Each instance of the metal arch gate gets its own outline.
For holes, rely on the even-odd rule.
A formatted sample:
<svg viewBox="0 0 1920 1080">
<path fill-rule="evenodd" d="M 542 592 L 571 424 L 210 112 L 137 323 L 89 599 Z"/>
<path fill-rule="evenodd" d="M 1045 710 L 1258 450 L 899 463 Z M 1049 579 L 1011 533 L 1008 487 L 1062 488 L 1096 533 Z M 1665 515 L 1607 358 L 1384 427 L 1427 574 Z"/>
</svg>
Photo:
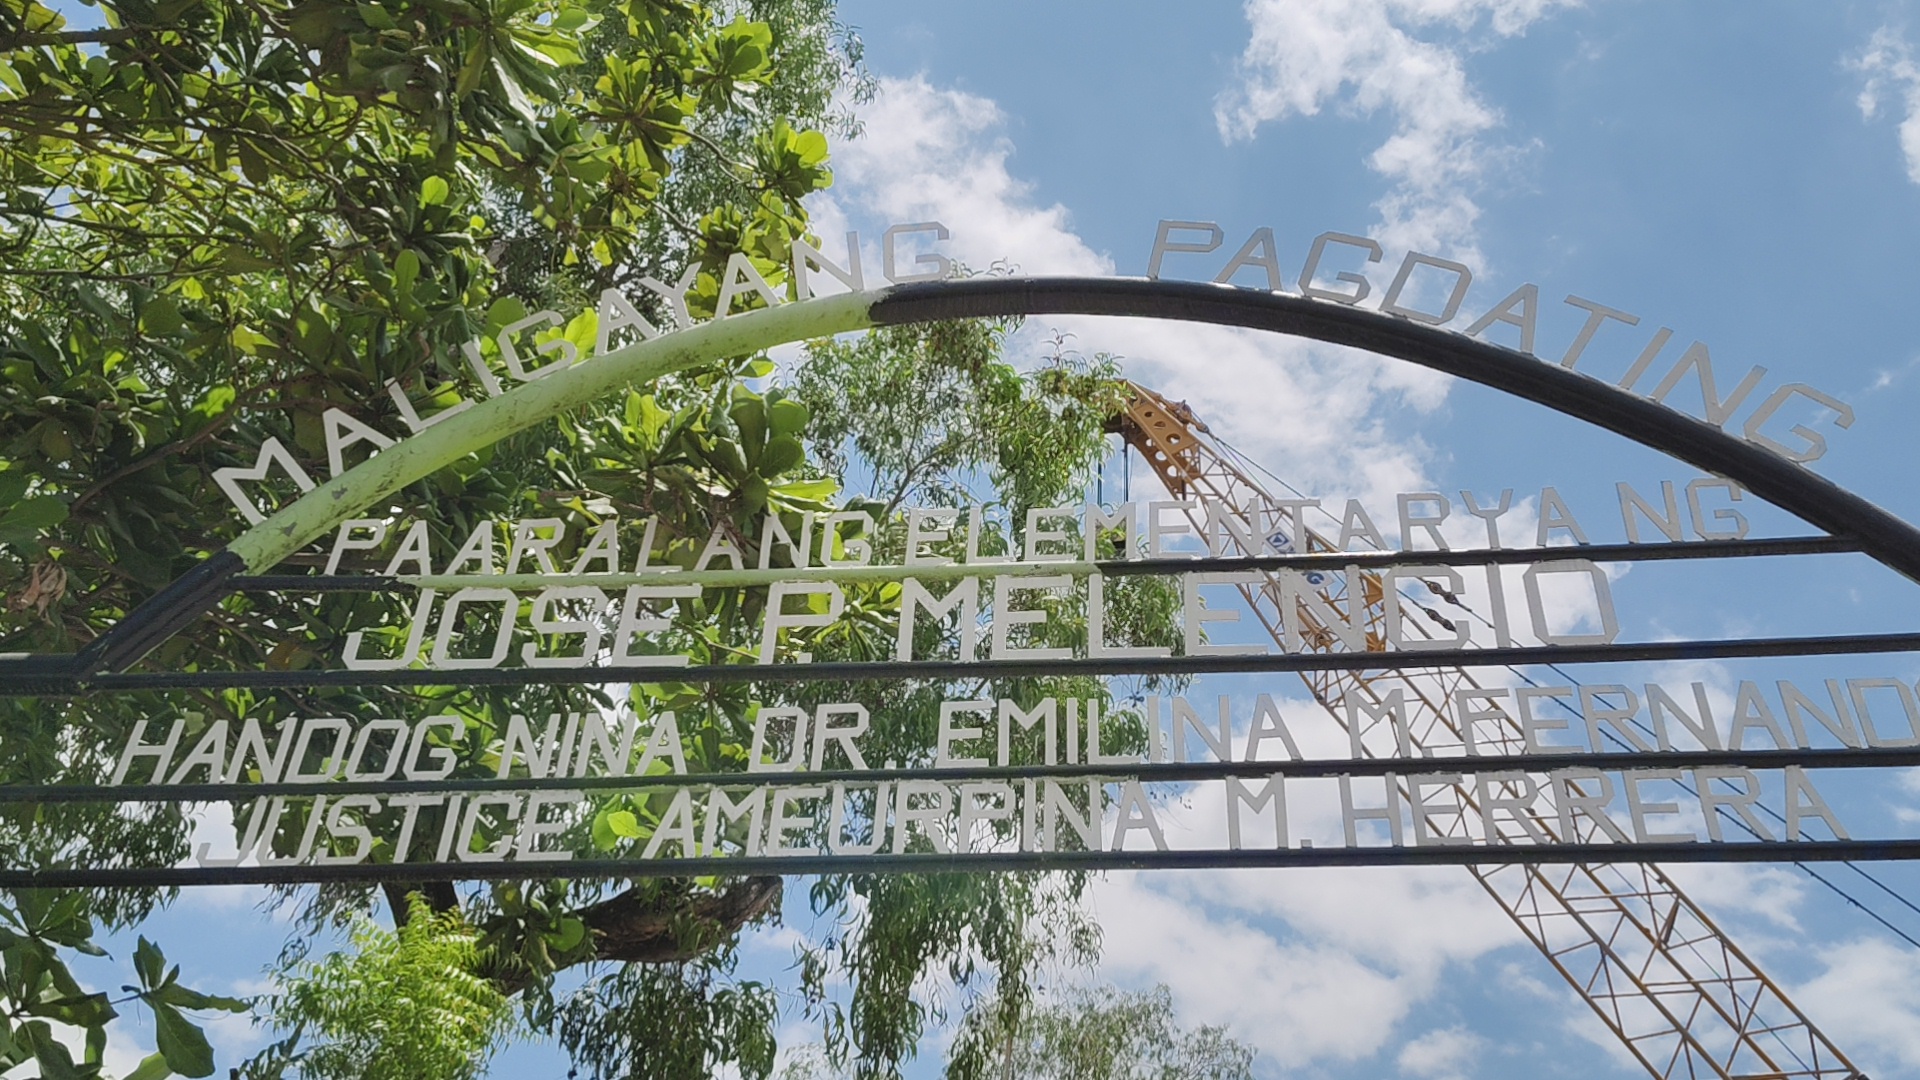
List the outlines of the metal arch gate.
<svg viewBox="0 0 1920 1080">
<path fill-rule="evenodd" d="M 993 278 L 913 284 L 806 301 L 719 319 L 615 350 L 480 403 L 334 478 L 273 515 L 167 587 L 78 654 L 0 659 L 0 694 L 86 693 L 98 677 L 123 672 L 217 603 L 244 573 L 262 573 L 369 505 L 485 445 L 612 391 L 728 356 L 841 332 L 964 317 L 1059 314 L 1143 317 L 1251 328 L 1345 345 L 1438 370 L 1573 416 L 1729 480 L 1830 534 L 1841 550 L 1857 550 L 1911 579 L 1920 582 L 1920 530 L 1800 466 L 1713 427 L 1613 386 L 1518 352 L 1379 313 L 1320 301 L 1208 284 L 1108 278 Z M 1600 889 L 1618 908 L 1645 907 L 1644 918 L 1620 918 L 1601 924 L 1563 899 L 1560 890 L 1527 886 L 1502 905 L 1655 1076 L 1804 1076 L 1835 1080 L 1858 1076 L 1849 1061 L 1687 901 L 1666 887 L 1622 896 Z M 1686 922 L 1677 944 L 1720 950 L 1730 977 L 1717 987 L 1683 989 L 1661 979 L 1675 967 L 1665 958 L 1684 908 Z M 1757 1041 L 1786 1036 L 1813 1060 L 1778 1066 Z M 1634 1034 L 1624 1010 L 1659 1014 L 1661 1034 Z M 1590 979 L 1576 978 L 1564 961 L 1587 950 L 1601 957 Z M 1573 926 L 1573 941 L 1546 933 L 1549 921 Z M 1696 1002 L 1684 1016 L 1671 1007 L 1679 996 Z M 1702 1037 L 1691 1030 L 1701 1020 L 1714 1030 Z M 1498 867 L 1475 872 L 1500 897 L 1488 879 Z"/>
<path fill-rule="evenodd" d="M 0 686 L 40 685 L 53 693 L 95 674 L 125 670 L 218 601 L 235 575 L 264 572 L 368 505 L 486 445 L 624 386 L 658 378 L 719 358 L 843 332 L 956 318 L 1058 314 L 1141 317 L 1249 328 L 1343 345 L 1416 364 L 1492 388 L 1586 421 L 1739 485 L 1920 583 L 1920 529 L 1797 464 L 1700 421 L 1613 386 L 1515 351 L 1377 312 L 1316 300 L 1220 285 L 1142 279 L 1009 277 L 919 283 L 808 300 L 717 319 L 624 347 L 488 399 L 336 476 L 255 526 L 132 612 L 121 623 L 77 655 L 9 658 L 0 665 Z"/>
</svg>

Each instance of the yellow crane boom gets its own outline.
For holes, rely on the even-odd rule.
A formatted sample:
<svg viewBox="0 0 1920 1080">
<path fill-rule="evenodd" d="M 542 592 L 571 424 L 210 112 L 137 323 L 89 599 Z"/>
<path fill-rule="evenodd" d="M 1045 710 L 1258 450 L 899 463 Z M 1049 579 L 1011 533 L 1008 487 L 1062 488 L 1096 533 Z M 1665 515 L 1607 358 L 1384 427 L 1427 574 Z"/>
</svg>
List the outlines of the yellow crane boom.
<svg viewBox="0 0 1920 1080">
<path fill-rule="evenodd" d="M 1725 932 L 1656 865 L 1611 863 L 1540 866 L 1491 862 L 1468 867 L 1477 881 L 1653 1077 L 1667 1080 L 1866 1080 L 1843 1054 Z M 1421 671 L 1328 671 L 1302 674 L 1311 694 L 1343 728 L 1358 722 L 1360 745 L 1368 756 L 1389 756 L 1400 749 L 1383 705 L 1396 694 L 1404 704 L 1413 753 L 1460 754 L 1465 742 L 1446 703 L 1459 690 L 1480 686 L 1465 670 L 1440 668 Z M 1270 493 L 1232 461 L 1191 408 L 1130 382 L 1128 405 L 1109 425 L 1141 456 L 1173 498 L 1204 497 L 1246 513 L 1275 502 Z M 1482 815 L 1476 791 L 1457 783 L 1433 820 L 1445 836 L 1494 837 L 1513 845 L 1559 838 L 1557 818 Z M 1368 651 L 1383 650 L 1385 601 L 1381 576 L 1364 571 L 1357 575 L 1329 575 L 1320 586 L 1329 611 L 1343 610 L 1347 589 L 1361 588 Z M 1270 575 L 1265 582 L 1239 586 L 1247 604 L 1277 641 L 1285 639 L 1280 586 Z M 1477 728 L 1474 740 L 1482 754 L 1517 754 L 1525 746 L 1518 721 L 1503 710 L 1493 737 Z M 1343 641 L 1303 602 L 1298 611 L 1301 641 L 1316 651 L 1339 651 Z M 1335 551 L 1335 545 L 1311 530 L 1293 540 L 1300 551 Z M 1575 827 L 1582 842 L 1605 842 L 1590 822 Z M 1510 800 L 1525 795 L 1517 780 L 1492 788 Z M 1196 534 L 1205 530 L 1200 510 L 1189 510 Z M 1452 631 L 1447 618 L 1426 607 L 1428 618 Z M 1349 697 L 1373 707 L 1348 711 Z"/>
</svg>

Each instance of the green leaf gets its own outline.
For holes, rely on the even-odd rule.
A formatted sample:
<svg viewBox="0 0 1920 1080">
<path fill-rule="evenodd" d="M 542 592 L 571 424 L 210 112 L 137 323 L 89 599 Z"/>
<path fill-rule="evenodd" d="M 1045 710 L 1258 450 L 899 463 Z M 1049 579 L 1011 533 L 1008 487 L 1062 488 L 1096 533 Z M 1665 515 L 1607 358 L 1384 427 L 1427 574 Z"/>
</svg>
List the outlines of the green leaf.
<svg viewBox="0 0 1920 1080">
<path fill-rule="evenodd" d="M 798 439 L 783 435 L 769 441 L 761 455 L 758 470 L 763 477 L 774 478 L 798 467 L 804 459 L 804 450 Z"/>
<path fill-rule="evenodd" d="M 211 387 L 194 407 L 193 412 L 210 420 L 218 417 L 225 413 L 237 399 L 237 392 L 235 386 L 223 384 Z"/>
<path fill-rule="evenodd" d="M 560 920 L 553 935 L 552 945 L 555 950 L 562 953 L 568 953 L 579 947 L 584 941 L 587 935 L 586 925 L 583 920 L 573 917 L 565 917 Z"/>
<path fill-rule="evenodd" d="M 394 261 L 393 288 L 396 295 L 403 297 L 410 296 L 421 269 L 421 261 L 419 255 L 411 249 L 401 251 Z"/>
<path fill-rule="evenodd" d="M 154 1013 L 156 1044 L 168 1067 L 186 1077 L 204 1077 L 214 1072 L 213 1051 L 202 1030 L 172 1006 L 149 1000 Z"/>
<path fill-rule="evenodd" d="M 587 9 L 580 7 L 563 7 L 555 15 L 550 25 L 553 30 L 562 33 L 581 35 L 590 30 L 600 22 L 599 17 L 591 14 Z"/>
<path fill-rule="evenodd" d="M 607 815 L 608 825 L 611 831 L 617 836 L 630 839 L 642 838 L 647 834 L 641 829 L 636 816 L 629 810 L 616 810 Z"/>
<path fill-rule="evenodd" d="M 46 32 L 58 30 L 66 26 L 66 18 L 45 5 L 37 3 L 25 3 L 18 6 L 9 3 L 12 18 L 21 19 L 21 25 L 26 31 L 34 33 Z"/>
<path fill-rule="evenodd" d="M 165 969 L 165 959 L 162 951 L 142 935 L 138 940 L 133 959 L 136 972 L 143 988 L 150 990 L 162 985 Z"/>
<path fill-rule="evenodd" d="M 743 443 L 751 453 L 756 453 L 766 442 L 767 415 L 764 400 L 741 389 L 736 389 L 734 402 L 727 412 L 733 422 Z"/>
<path fill-rule="evenodd" d="M 359 3 L 355 5 L 358 13 L 367 26 L 379 30 L 392 30 L 397 28 L 398 24 L 391 14 L 377 4 L 365 3 Z"/>
<path fill-rule="evenodd" d="M 449 194 L 449 186 L 446 180 L 438 176 L 429 176 L 422 184 L 418 203 L 423 207 L 440 205 L 445 202 Z"/>
<path fill-rule="evenodd" d="M 608 851 L 616 847 L 620 839 L 612 830 L 609 819 L 611 813 L 603 811 L 594 816 L 591 825 L 591 838 L 597 850 Z"/>
<path fill-rule="evenodd" d="M 673 416 L 671 412 L 661 408 L 653 394 L 640 397 L 638 404 L 639 420 L 638 424 L 639 432 L 649 446 L 657 446 L 661 441 L 661 434 Z"/>
<path fill-rule="evenodd" d="M 768 24 L 748 21 L 743 17 L 737 17 L 734 22 L 723 29 L 713 41 L 711 59 L 715 75 L 734 80 L 749 80 L 761 75 L 766 70 L 772 46 L 772 33 Z"/>
<path fill-rule="evenodd" d="M 273 270 L 277 268 L 276 264 L 253 253 L 237 243 L 228 245 L 223 254 L 223 268 L 227 273 L 238 274 Z"/>
<path fill-rule="evenodd" d="M 493 302 L 487 309 L 486 319 L 490 332 L 496 332 L 507 325 L 525 318 L 528 313 L 524 304 L 515 296 L 503 296 Z"/>
<path fill-rule="evenodd" d="M 829 151 L 828 143 L 824 134 L 816 130 L 807 130 L 798 134 L 791 144 L 802 165 L 810 167 L 817 166 L 828 159 Z"/>
<path fill-rule="evenodd" d="M 65 1024 L 85 1028 L 101 1027 L 118 1015 L 103 992 L 33 1003 L 24 1010 L 27 1014 L 42 1017 Z"/>
<path fill-rule="evenodd" d="M 178 304 L 169 297 L 160 296 L 152 298 L 140 309 L 140 326 L 150 333 L 161 335 L 171 335 L 179 332 L 185 326 Z"/>
<path fill-rule="evenodd" d="M 30 482 L 28 474 L 23 470 L 15 468 L 0 473 L 0 506 L 9 506 L 18 501 L 25 493 Z"/>
<path fill-rule="evenodd" d="M 582 311 L 558 329 L 558 333 L 549 331 L 540 336 L 546 340 L 563 337 L 574 345 L 581 357 L 590 356 L 596 342 L 598 326 L 598 319 L 596 310 L 589 308 Z"/>
<path fill-rule="evenodd" d="M 205 994 L 185 987 L 176 982 L 170 982 L 149 995 L 149 999 L 184 1009 L 214 1009 L 234 1013 L 245 1012 L 250 1007 L 247 1002 L 235 998 Z"/>
<path fill-rule="evenodd" d="M 770 432 L 774 436 L 796 435 L 805 429 L 809 418 L 809 411 L 802 403 L 789 399 L 781 399 L 771 403 L 768 410 Z"/>
<path fill-rule="evenodd" d="M 86 1075 L 79 1071 L 68 1048 L 54 1036 L 49 1026 L 40 1020 L 23 1025 L 20 1034 L 32 1049 L 34 1060 L 41 1070 L 41 1080 L 86 1080 Z"/>
<path fill-rule="evenodd" d="M 0 518 L 0 529 L 11 531 L 16 530 L 31 532 L 59 525 L 68 518 L 68 508 L 64 501 L 54 495 L 36 495 L 16 503 L 13 509 Z"/>
<path fill-rule="evenodd" d="M 20 906 L 28 928 L 34 935 L 57 944 L 77 948 L 87 944 L 93 933 L 93 925 L 88 913 L 88 899 L 84 894 L 73 892 L 50 893 L 36 891 L 19 894 Z"/>
<path fill-rule="evenodd" d="M 764 478 L 758 475 L 752 475 L 747 477 L 739 490 L 739 496 L 743 509 L 749 514 L 758 514 L 765 508 L 769 492 L 769 486 Z"/>
<path fill-rule="evenodd" d="M 779 485 L 775 490 L 784 498 L 795 501 L 810 501 L 826 499 L 840 489 L 838 482 L 827 477 L 810 480 L 789 482 Z"/>
<path fill-rule="evenodd" d="M 236 326 L 231 333 L 230 338 L 234 346 L 247 355 L 253 355 L 259 352 L 260 347 L 271 344 L 271 339 L 246 326 Z"/>
<path fill-rule="evenodd" d="M 162 1054 L 156 1053 L 144 1058 L 135 1069 L 124 1076 L 121 1080 L 163 1080 L 173 1074 Z"/>
</svg>

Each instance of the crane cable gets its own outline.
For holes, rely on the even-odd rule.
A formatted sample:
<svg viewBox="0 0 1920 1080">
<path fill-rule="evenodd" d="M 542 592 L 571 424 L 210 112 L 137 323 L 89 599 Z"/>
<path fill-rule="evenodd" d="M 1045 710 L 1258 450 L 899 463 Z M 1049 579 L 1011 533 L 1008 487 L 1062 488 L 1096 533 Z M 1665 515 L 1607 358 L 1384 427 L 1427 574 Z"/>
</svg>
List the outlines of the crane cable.
<svg viewBox="0 0 1920 1080">
<path fill-rule="evenodd" d="M 1901 929 L 1838 884 L 1805 863 L 1796 861 L 1794 865 L 1839 897 L 1914 948 L 1920 951 L 1920 940 Z M 1215 436 L 1210 441 L 1235 463 L 1259 472 L 1297 497 L 1306 498 L 1302 491 Z M 1920 915 L 1920 907 L 1856 862 L 1845 860 L 1844 865 L 1909 910 Z M 1489 629 L 1496 629 L 1489 620 L 1453 595 L 1428 583 L 1428 587 Z M 1717 814 L 1759 840 L 1759 833 L 1724 807 L 1716 807 Z M 1585 688 L 1578 679 L 1559 665 L 1549 662 L 1544 665 L 1564 679 L 1577 690 Z M 1416 598 L 1401 591 L 1401 596 L 1444 625 L 1446 620 Z M 1531 687 L 1538 688 L 1542 685 L 1516 667 L 1508 665 L 1507 670 Z M 1556 694 L 1552 699 L 1577 718 L 1581 714 L 1567 701 Z M 1784 816 L 1769 806 L 1761 805 L 1761 809 L 1784 826 Z M 1654 735 L 1652 728 L 1636 717 L 1630 721 L 1645 734 Z M 1623 749 L 1628 747 L 1617 733 L 1605 732 L 1608 738 Z M 1697 796 L 1693 788 L 1680 780 L 1681 789 Z M 1331 521 L 1333 515 L 1316 505 Z"/>
<path fill-rule="evenodd" d="M 1803 862 L 1793 864 L 1890 932 L 1915 948 L 1920 950 L 1920 942 L 1841 887 Z M 1428 590 L 1442 597 L 1489 629 L 1494 625 L 1455 595 L 1427 580 Z M 1435 622 L 1452 630 L 1453 623 L 1401 587 L 1395 591 L 1403 599 L 1411 603 Z M 1255 462 L 1222 443 L 1217 443 L 1236 459 L 1255 468 L 1296 495 L 1304 498 L 1303 493 Z M 1803 1070 L 1809 1067 L 1798 1049 L 1789 1043 L 1780 1031 L 1772 1030 L 1773 1039 Z M 1848 866 L 1910 908 L 1915 906 L 1855 863 L 1849 862 Z M 1722 807 L 1716 807 L 1716 813 L 1758 839 L 1758 832 Z M 1576 688 L 1583 688 L 1579 681 L 1558 664 L 1547 663 L 1548 667 Z M 1541 684 L 1515 666 L 1503 665 L 1521 681 L 1539 689 Z M 1550 695 L 1555 702 L 1577 719 L 1581 714 L 1561 695 Z M 1606 732 L 1611 741 L 1625 749 L 1627 743 L 1618 733 Z M 1648 735 L 1654 735 L 1650 727 L 1634 717 L 1632 723 Z M 1682 789 L 1698 798 L 1696 790 L 1683 780 L 1677 782 Z M 1784 825 L 1784 818 L 1769 807 L 1762 808 Z M 1690 944 L 1688 948 L 1698 954 L 1698 944 Z M 1321 512 L 1331 519 L 1331 513 Z"/>
<path fill-rule="evenodd" d="M 1886 929 L 1916 949 L 1920 949 L 1920 941 L 1909 935 L 1841 887 L 1803 862 L 1796 861 L 1794 865 Z M 1213 442 L 1234 460 L 1258 471 L 1299 497 L 1306 497 L 1296 487 L 1216 438 Z M 1441 596 L 1489 629 L 1497 629 L 1484 617 L 1453 594 L 1428 581 L 1423 583 L 1435 594 Z M 1909 908 L 1920 909 L 1857 864 L 1849 861 L 1846 865 Z M 1395 592 L 1436 622 L 1452 631 L 1453 623 L 1402 589 Z M 1779 1030 L 1772 1030 L 1774 1041 L 1805 1070 L 1809 1066 L 1796 1048 L 1788 1043 Z M 1716 812 L 1758 839 L 1758 832 L 1728 812 L 1725 807 L 1716 807 Z M 1583 688 L 1582 684 L 1559 664 L 1545 664 L 1575 688 Z M 1502 664 L 1520 680 L 1537 689 L 1541 685 L 1517 667 Z M 1554 701 L 1576 718 L 1582 715 L 1560 695 L 1551 695 Z M 1649 726 L 1634 717 L 1633 724 L 1647 734 L 1654 734 Z M 1626 748 L 1626 741 L 1610 731 L 1607 736 L 1617 745 Z M 1684 790 L 1698 798 L 1698 793 L 1684 781 L 1676 781 Z M 1769 807 L 1762 808 L 1784 825 L 1784 817 Z M 1316 505 L 1330 520 L 1333 515 Z M 1698 953 L 1698 945 L 1689 945 L 1690 949 Z"/>
<path fill-rule="evenodd" d="M 1793 865 L 1913 947 L 1920 950 L 1920 940 L 1901 929 L 1811 866 L 1796 860 Z M 1910 910 L 1920 915 L 1920 908 L 1855 862 L 1848 861 L 1843 864 Z M 1485 617 L 1452 594 L 1425 583 L 1434 591 L 1489 629 L 1494 627 Z M 1719 816 L 1756 839 L 1765 839 L 1753 827 L 1723 807 L 1715 807 Z M 1566 681 L 1576 691 L 1585 688 L 1578 678 L 1559 664 L 1549 662 L 1543 665 Z M 1561 706 L 1572 718 L 1581 719 L 1584 715 L 1563 695 L 1549 695 L 1550 700 Z M 1601 733 L 1620 750 L 1634 750 L 1621 735 L 1604 729 Z M 1540 689 L 1542 684 L 1518 668 L 1508 665 L 1507 670 L 1531 687 Z M 1635 716 L 1628 721 L 1642 733 L 1652 738 L 1659 738 L 1652 727 Z M 1784 827 L 1786 819 L 1780 812 L 1765 804 L 1756 804 L 1761 811 Z M 1433 617 L 1439 617 L 1418 599 L 1403 592 L 1401 596 Z M 1691 796 L 1699 797 L 1698 791 L 1684 780 L 1674 782 Z M 1604 703 L 1604 694 L 1596 693 L 1595 697 Z"/>
<path fill-rule="evenodd" d="M 1807 863 L 1795 861 L 1794 865 L 1855 908 L 1916 949 L 1920 949 L 1920 940 L 1904 931 Z M 1849 860 L 1843 864 L 1918 915 L 1920 908 L 1856 863 Z M 1721 805 L 1715 809 L 1719 816 L 1756 839 L 1764 839 L 1753 827 Z M 1543 665 L 1568 682 L 1576 691 L 1585 688 L 1578 678 L 1558 664 L 1549 662 Z M 1448 600 L 1491 630 L 1493 626 L 1485 617 L 1449 593 Z M 1562 695 L 1549 695 L 1549 699 L 1562 707 L 1572 718 L 1581 719 L 1584 715 Z M 1507 670 L 1532 688 L 1542 688 L 1542 684 L 1518 668 L 1508 665 Z M 1621 735 L 1604 729 L 1601 733 L 1620 750 L 1633 749 Z M 1636 716 L 1628 719 L 1634 727 L 1649 737 L 1658 738 L 1651 726 Z M 1784 826 L 1787 819 L 1769 805 L 1755 803 L 1761 811 Z M 1684 780 L 1675 780 L 1675 784 L 1690 795 L 1699 797 L 1698 791 Z M 1416 598 L 1401 592 L 1402 597 L 1432 615 L 1431 611 Z M 1604 695 L 1596 693 L 1595 697 L 1604 703 Z"/>
</svg>

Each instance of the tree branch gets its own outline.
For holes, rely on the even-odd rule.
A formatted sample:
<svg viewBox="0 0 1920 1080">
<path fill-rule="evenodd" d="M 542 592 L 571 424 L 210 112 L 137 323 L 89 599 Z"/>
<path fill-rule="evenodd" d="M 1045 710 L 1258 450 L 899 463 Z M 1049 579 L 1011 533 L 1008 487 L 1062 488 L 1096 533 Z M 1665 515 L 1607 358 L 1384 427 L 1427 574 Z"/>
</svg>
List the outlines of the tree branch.
<svg viewBox="0 0 1920 1080">
<path fill-rule="evenodd" d="M 435 912 L 445 912 L 459 907 L 459 899 L 453 883 L 444 881 L 410 883 L 388 882 L 383 884 L 382 888 L 392 910 L 396 925 L 406 925 L 409 911 L 408 895 L 420 892 Z"/>
<path fill-rule="evenodd" d="M 570 913 L 584 921 L 596 947 L 594 953 L 575 962 L 680 963 L 708 953 L 746 926 L 777 908 L 783 895 L 783 879 L 778 876 L 757 876 L 738 880 L 719 892 L 657 894 L 650 899 L 637 887 Z M 512 965 L 509 970 L 489 972 L 496 984 L 508 995 L 524 990 L 535 981 L 524 965 Z"/>
<path fill-rule="evenodd" d="M 720 892 L 668 897 L 665 905 L 644 898 L 637 888 L 574 912 L 586 923 L 597 944 L 596 959 L 621 962 L 668 963 L 688 960 L 711 950 L 715 944 L 777 907 L 783 892 L 781 876 L 758 876 L 739 880 Z"/>
<path fill-rule="evenodd" d="M 160 32 L 167 28 L 157 27 L 120 27 L 46 33 L 23 33 L 12 35 L 0 40 L 0 49 L 11 50 L 30 47 L 85 44 L 117 44 L 137 39 L 141 36 Z"/>
</svg>

